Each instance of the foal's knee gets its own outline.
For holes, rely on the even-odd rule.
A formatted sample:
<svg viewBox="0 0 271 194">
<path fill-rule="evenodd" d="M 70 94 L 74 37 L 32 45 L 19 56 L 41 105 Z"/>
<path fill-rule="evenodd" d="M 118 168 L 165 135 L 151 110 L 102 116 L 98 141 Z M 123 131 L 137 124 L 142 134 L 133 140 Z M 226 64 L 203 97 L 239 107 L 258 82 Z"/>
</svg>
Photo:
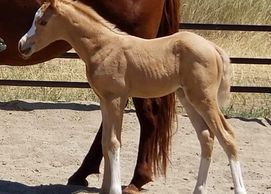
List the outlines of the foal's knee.
<svg viewBox="0 0 271 194">
<path fill-rule="evenodd" d="M 224 143 L 223 141 L 224 146 L 223 144 L 222 146 L 226 153 L 229 159 L 231 160 L 234 159 L 232 160 L 236 160 L 238 159 L 237 148 L 236 142 L 234 137 L 231 134 L 230 136 L 227 132 L 227 136 L 229 137 L 226 137 Z"/>
<path fill-rule="evenodd" d="M 198 138 L 200 142 L 201 146 L 201 155 L 202 157 L 207 159 L 211 159 L 212 152 L 213 150 L 214 139 L 214 135 L 208 130 L 204 130 L 198 133 Z"/>
</svg>

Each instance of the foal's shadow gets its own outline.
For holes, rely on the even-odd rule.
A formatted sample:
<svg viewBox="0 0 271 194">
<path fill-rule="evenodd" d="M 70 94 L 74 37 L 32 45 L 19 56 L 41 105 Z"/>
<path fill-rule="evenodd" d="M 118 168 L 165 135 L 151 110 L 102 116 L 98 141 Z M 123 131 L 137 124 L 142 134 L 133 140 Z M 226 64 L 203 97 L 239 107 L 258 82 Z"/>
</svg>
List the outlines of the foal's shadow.
<svg viewBox="0 0 271 194">
<path fill-rule="evenodd" d="M 84 187 L 78 186 L 62 185 L 58 184 L 54 185 L 48 185 L 32 186 L 28 186 L 21 183 L 8 181 L 0 180 L 0 194 L 78 194 L 83 193 L 81 194 L 86 194 L 90 193 L 97 194 L 100 192 L 100 189 L 93 187 Z"/>
</svg>

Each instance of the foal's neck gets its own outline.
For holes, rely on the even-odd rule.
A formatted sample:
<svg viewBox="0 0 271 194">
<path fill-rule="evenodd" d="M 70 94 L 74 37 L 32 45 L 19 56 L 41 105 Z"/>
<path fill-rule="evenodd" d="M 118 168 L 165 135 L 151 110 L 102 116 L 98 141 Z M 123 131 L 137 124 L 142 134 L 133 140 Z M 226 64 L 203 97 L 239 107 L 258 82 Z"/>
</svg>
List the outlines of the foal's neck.
<svg viewBox="0 0 271 194">
<path fill-rule="evenodd" d="M 67 35 L 66 39 L 76 51 L 80 56 L 82 60 L 87 63 L 90 59 L 90 55 L 93 55 L 106 45 L 118 41 L 119 45 L 121 40 L 119 37 L 126 34 L 116 29 L 114 25 L 108 22 L 100 16 L 91 8 L 78 2 L 75 3 L 68 3 L 63 5 L 60 9 L 64 17 L 68 20 L 68 25 L 64 27 L 66 32 L 67 30 Z"/>
</svg>

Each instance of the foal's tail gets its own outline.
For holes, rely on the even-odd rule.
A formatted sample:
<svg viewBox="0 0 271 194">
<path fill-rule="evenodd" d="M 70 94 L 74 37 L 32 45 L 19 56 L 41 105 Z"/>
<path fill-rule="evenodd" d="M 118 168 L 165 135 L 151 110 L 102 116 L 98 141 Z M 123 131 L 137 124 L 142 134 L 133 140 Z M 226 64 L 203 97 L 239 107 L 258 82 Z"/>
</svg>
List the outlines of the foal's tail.
<svg viewBox="0 0 271 194">
<path fill-rule="evenodd" d="M 166 171 L 169 158 L 172 136 L 172 124 L 175 117 L 175 94 L 173 93 L 164 97 L 160 98 L 160 107 L 157 113 L 158 115 L 158 121 L 153 141 L 151 146 L 152 150 L 150 154 L 149 158 L 153 163 L 153 170 L 154 174 L 161 173 L 162 175 L 166 175 Z M 162 18 L 160 24 L 158 33 L 158 37 L 169 35 L 179 31 L 179 16 L 180 0 L 165 0 Z"/>
<path fill-rule="evenodd" d="M 229 57 L 224 50 L 219 47 L 215 45 L 215 48 L 219 54 L 222 62 L 223 72 L 222 78 L 220 84 L 218 92 L 218 97 L 219 105 L 222 106 L 227 104 L 230 98 L 230 83 L 232 72 L 232 66 L 230 62 L 230 58 Z"/>
</svg>

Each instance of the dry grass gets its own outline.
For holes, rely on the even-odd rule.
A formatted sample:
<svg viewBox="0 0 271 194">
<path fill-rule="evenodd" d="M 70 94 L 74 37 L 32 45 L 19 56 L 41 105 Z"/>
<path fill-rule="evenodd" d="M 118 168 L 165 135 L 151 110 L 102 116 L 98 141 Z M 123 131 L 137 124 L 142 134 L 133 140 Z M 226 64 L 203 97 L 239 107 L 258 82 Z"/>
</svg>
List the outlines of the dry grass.
<svg viewBox="0 0 271 194">
<path fill-rule="evenodd" d="M 87 82 L 85 72 L 85 68 L 84 64 L 81 60 L 67 59 L 55 59 L 50 61 L 33 66 L 21 67 L 15 67 L 7 66 L 1 67 L 0 78 L 1 79 L 39 80 L 64 81 L 83 81 Z M 34 88 L 24 87 L 0 87 L 1 101 L 9 101 L 19 99 L 29 99 L 47 101 L 86 101 L 93 100 L 98 101 L 98 99 L 92 91 L 88 89 L 78 89 L 56 88 L 46 88 L 38 87 Z"/>
<path fill-rule="evenodd" d="M 207 23 L 221 23 L 244 24 L 264 24 L 271 25 L 271 0 L 225 0 L 221 1 L 217 0 L 182 0 L 182 13 L 181 18 L 182 22 Z M 214 31 L 195 31 L 198 33 L 215 42 L 227 51 L 231 56 L 250 57 L 271 57 L 271 32 L 236 32 Z M 237 94 L 232 94 L 231 104 L 225 109 L 225 113 L 233 116 L 256 117 L 271 117 L 271 94 Z M 251 86 L 271 86 L 271 65 L 243 65 L 233 64 L 234 69 L 232 85 Z"/>
<path fill-rule="evenodd" d="M 217 0 L 182 0 L 181 22 L 220 23 L 259 24 L 271 24 L 271 0 L 225 0 L 221 1 Z M 17 67 L 1 66 L 0 79 L 22 79 L 45 80 L 72 81 L 86 81 L 85 70 L 84 64 L 78 60 L 65 60 L 55 59 L 48 62 L 29 67 Z M 223 48 L 232 56 L 255 57 L 271 57 L 271 33 L 241 32 L 203 31 L 196 32 L 215 42 Z M 79 101 L 98 100 L 91 90 L 85 89 L 42 88 L 12 87 L 0 87 L 0 101 L 7 101 L 19 99 L 28 99 L 58 101 Z M 271 117 L 271 94 L 233 94 L 230 106 L 224 110 L 228 115 L 251 117 Z M 240 65 L 234 64 L 233 85 L 252 86 L 270 86 L 271 80 L 271 65 Z"/>
</svg>

